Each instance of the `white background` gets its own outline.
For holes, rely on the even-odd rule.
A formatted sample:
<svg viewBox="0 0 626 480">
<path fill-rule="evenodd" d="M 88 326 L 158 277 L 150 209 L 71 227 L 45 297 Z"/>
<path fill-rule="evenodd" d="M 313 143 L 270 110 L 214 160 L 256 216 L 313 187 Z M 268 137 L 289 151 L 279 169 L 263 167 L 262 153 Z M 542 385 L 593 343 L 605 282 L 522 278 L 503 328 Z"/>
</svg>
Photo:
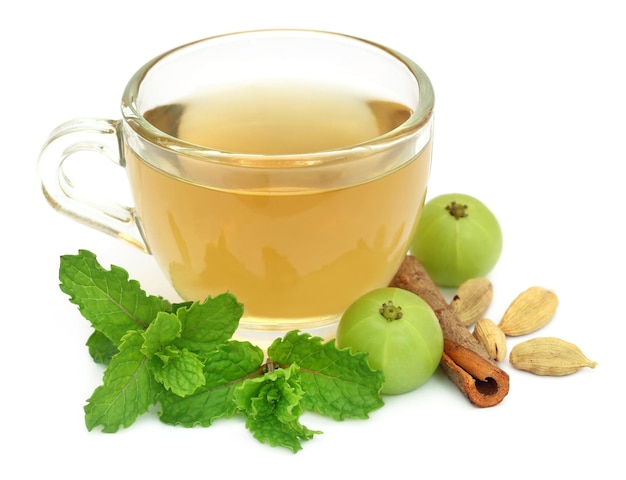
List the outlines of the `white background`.
<svg viewBox="0 0 626 480">
<path fill-rule="evenodd" d="M 2 265 L 3 292 L 0 375 L 0 477 L 5 479 L 62 478 L 208 478 L 217 474 L 261 478 L 370 478 L 400 475 L 409 478 L 624 478 L 624 332 L 624 225 L 623 164 L 626 159 L 625 15 L 620 1 L 367 1 L 146 1 L 93 2 L 58 0 L 51 2 L 14 2 L 4 10 L 1 30 L 2 160 Z M 307 427 L 324 431 L 296 454 L 256 442 L 239 419 L 219 421 L 209 428 L 184 429 L 160 424 L 154 411 L 116 435 L 86 430 L 82 413 L 85 401 L 102 378 L 83 347 L 90 327 L 58 287 L 58 257 L 84 248 L 95 252 L 105 267 L 113 263 L 126 268 L 150 293 L 170 295 L 171 291 L 148 256 L 53 212 L 42 196 L 34 170 L 39 151 L 49 132 L 62 121 L 83 116 L 118 118 L 120 95 L 129 77 L 145 61 L 173 46 L 216 34 L 267 27 L 295 27 L 331 30 L 366 37 L 405 53 L 427 70 L 436 91 L 435 143 L 429 196 L 456 191 L 478 196 L 498 215 L 506 241 L 500 262 L 490 275 L 496 295 L 487 316 L 497 321 L 513 298 L 532 284 L 552 288 L 561 298 L 556 318 L 535 336 L 554 335 L 578 344 L 599 366 L 562 378 L 541 377 L 513 370 L 506 360 L 502 365 L 511 375 L 511 392 L 500 405 L 486 409 L 475 408 L 442 373 L 411 394 L 386 398 L 386 405 L 367 420 L 336 422 L 309 413 L 302 419 Z"/>
</svg>

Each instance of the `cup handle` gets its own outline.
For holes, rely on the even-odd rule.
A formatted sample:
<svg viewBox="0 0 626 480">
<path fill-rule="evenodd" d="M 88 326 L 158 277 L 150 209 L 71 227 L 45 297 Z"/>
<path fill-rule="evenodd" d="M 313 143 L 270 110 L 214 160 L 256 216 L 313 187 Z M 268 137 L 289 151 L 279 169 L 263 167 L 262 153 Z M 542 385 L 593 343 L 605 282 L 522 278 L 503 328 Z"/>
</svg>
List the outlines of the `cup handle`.
<svg viewBox="0 0 626 480">
<path fill-rule="evenodd" d="M 100 198 L 92 191 L 86 191 L 85 187 L 81 188 L 79 181 L 73 181 L 67 160 L 71 157 L 81 158 L 76 154 L 94 152 L 105 156 L 121 168 L 125 168 L 121 135 L 120 122 L 116 120 L 89 118 L 80 118 L 63 123 L 52 131 L 41 150 L 37 165 L 37 169 L 44 196 L 53 208 L 79 222 L 113 236 L 145 252 L 151 253 L 144 239 L 133 207 L 123 205 L 110 198 Z M 86 172 L 94 156 L 84 155 L 84 160 L 77 164 L 80 170 Z"/>
</svg>

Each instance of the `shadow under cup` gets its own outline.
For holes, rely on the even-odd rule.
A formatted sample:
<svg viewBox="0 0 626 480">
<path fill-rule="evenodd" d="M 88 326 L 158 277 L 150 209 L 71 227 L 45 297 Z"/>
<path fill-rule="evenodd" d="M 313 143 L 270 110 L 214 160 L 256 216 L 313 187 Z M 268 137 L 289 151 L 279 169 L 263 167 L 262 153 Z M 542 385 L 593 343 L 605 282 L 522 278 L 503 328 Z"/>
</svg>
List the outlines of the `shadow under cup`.
<svg viewBox="0 0 626 480">
<path fill-rule="evenodd" d="M 431 158 L 433 91 L 426 74 L 412 61 L 398 53 L 369 41 L 327 32 L 278 30 L 239 33 L 210 38 L 171 50 L 149 62 L 136 73 L 124 91 L 121 121 L 116 124 L 121 143 L 120 164 L 126 168 L 134 205 L 130 209 L 139 231 L 132 243 L 151 254 L 183 300 L 200 300 L 229 291 L 244 305 L 237 338 L 268 341 L 296 328 L 326 338 L 333 337 L 339 316 L 360 295 L 389 283 L 406 254 L 425 198 Z"/>
</svg>

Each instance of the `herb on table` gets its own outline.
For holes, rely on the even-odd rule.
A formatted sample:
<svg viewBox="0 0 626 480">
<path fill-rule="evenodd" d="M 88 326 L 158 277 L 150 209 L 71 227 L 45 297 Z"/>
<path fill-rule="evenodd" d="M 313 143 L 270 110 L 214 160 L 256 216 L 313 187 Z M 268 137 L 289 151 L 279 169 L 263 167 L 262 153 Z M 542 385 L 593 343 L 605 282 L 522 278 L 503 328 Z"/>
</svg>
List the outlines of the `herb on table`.
<svg viewBox="0 0 626 480">
<path fill-rule="evenodd" d="M 337 349 L 332 341 L 323 343 L 322 339 L 294 330 L 275 340 L 265 354 L 257 345 L 232 339 L 243 313 L 243 305 L 229 292 L 197 302 L 172 303 L 159 296 L 147 295 L 136 280 L 132 280 L 124 269 L 113 265 L 108 271 L 99 264 L 94 253 L 81 249 L 77 255 L 62 255 L 59 270 L 60 287 L 95 329 L 86 344 L 94 361 L 106 366 L 101 385 L 96 388 L 84 407 L 86 427 L 90 430 L 100 426 L 102 431 L 112 433 L 129 426 L 154 405 L 160 405 L 159 417 L 162 422 L 173 425 L 209 427 L 217 419 L 240 415 L 246 417 L 246 426 L 259 442 L 285 447 L 297 453 L 303 442 L 322 432 L 309 429 L 299 422 L 304 411 L 316 412 L 334 419 L 363 418 L 383 405 L 380 393 L 384 379 L 382 372 L 369 367 L 366 354 Z"/>
</svg>

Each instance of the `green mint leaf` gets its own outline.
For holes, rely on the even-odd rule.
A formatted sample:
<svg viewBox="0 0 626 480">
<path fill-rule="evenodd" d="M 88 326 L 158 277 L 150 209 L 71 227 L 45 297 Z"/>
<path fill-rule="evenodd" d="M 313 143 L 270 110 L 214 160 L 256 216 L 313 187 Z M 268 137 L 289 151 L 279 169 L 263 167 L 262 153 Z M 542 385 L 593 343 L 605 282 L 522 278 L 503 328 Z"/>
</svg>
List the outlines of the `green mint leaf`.
<svg viewBox="0 0 626 480">
<path fill-rule="evenodd" d="M 181 350 L 172 345 L 172 342 L 180 336 L 182 328 L 181 322 L 176 314 L 165 312 L 159 312 L 154 320 L 143 333 L 144 343 L 141 348 L 141 352 L 150 360 L 150 367 L 156 380 L 163 384 L 165 388 L 180 396 L 185 396 L 191 394 L 199 387 L 205 384 L 205 378 L 203 372 L 204 364 L 196 354 L 186 349 Z"/>
<path fill-rule="evenodd" d="M 86 250 L 80 250 L 78 255 L 65 255 L 61 257 L 59 276 L 61 290 L 69 296 L 71 302 L 77 305 L 82 315 L 91 322 L 94 328 L 108 337 L 115 345 L 119 345 L 123 336 L 130 330 L 145 329 L 155 317 L 158 312 L 164 309 L 164 302 L 162 298 L 148 295 L 141 289 L 139 283 L 128 278 L 128 273 L 123 269 L 113 265 L 108 272 L 98 263 L 94 254 Z"/>
<path fill-rule="evenodd" d="M 167 424 L 179 425 L 190 427 L 197 425 L 208 427 L 218 418 L 230 418 L 237 412 L 237 408 L 233 400 L 234 388 L 248 377 L 257 374 L 264 360 L 264 354 L 262 350 L 248 342 L 231 341 L 219 345 L 211 352 L 205 355 L 205 384 L 199 388 L 191 395 L 182 397 L 168 391 L 160 398 L 161 409 L 160 420 Z"/>
<path fill-rule="evenodd" d="M 287 448 L 291 450 L 295 453 L 302 449 L 302 442 L 310 439 L 316 434 L 320 434 L 323 432 L 310 430 L 296 420 L 288 423 L 281 422 L 277 417 L 269 415 L 260 417 L 248 417 L 246 420 L 246 426 L 252 433 L 254 437 L 262 443 L 266 443 L 272 446 L 278 446 Z"/>
<path fill-rule="evenodd" d="M 208 297 L 204 302 L 193 302 L 190 306 L 177 308 L 176 313 L 182 324 L 182 329 L 180 337 L 175 344 L 181 348 L 186 348 L 197 353 L 210 352 L 218 345 L 229 340 L 239 325 L 239 321 L 243 313 L 243 306 L 232 294 L 226 293 L 212 298 Z"/>
<path fill-rule="evenodd" d="M 204 363 L 200 360 L 196 354 L 185 349 L 181 350 L 171 346 L 167 346 L 160 350 L 150 362 L 151 369 L 156 380 L 162 384 L 166 389 L 179 396 L 183 397 L 191 394 L 200 387 L 205 384 Z"/>
<path fill-rule="evenodd" d="M 169 345 L 180 335 L 182 328 L 179 318 L 174 313 L 159 312 L 154 320 L 150 324 L 143 333 L 144 343 L 141 349 L 142 353 L 149 358 L 151 358 L 164 347 Z"/>
<path fill-rule="evenodd" d="M 282 365 L 297 364 L 300 368 L 301 384 L 306 394 L 300 402 L 305 410 L 317 412 L 338 420 L 349 418 L 367 418 L 370 412 L 381 407 L 383 403 L 380 393 L 383 383 L 384 377 L 382 372 L 371 369 L 368 363 L 366 354 L 362 352 L 354 354 L 347 350 L 337 350 L 333 340 L 322 344 L 322 338 L 291 330 L 283 338 L 276 339 L 268 349 L 268 355 L 271 360 Z"/>
<path fill-rule="evenodd" d="M 299 382 L 299 369 L 297 365 L 291 365 L 284 368 L 278 368 L 270 372 L 246 380 L 238 386 L 235 392 L 235 402 L 240 410 L 250 417 L 260 417 L 269 415 L 277 417 L 281 421 L 287 423 L 298 419 L 303 412 L 300 402 L 305 393 Z"/>
<path fill-rule="evenodd" d="M 219 345 L 213 352 L 206 357 L 205 364 L 205 373 L 207 380 L 207 387 L 212 388 L 227 383 L 236 384 L 245 380 L 247 378 L 259 374 L 264 360 L 264 352 L 258 347 L 246 341 L 240 341 L 232 340 L 224 344 Z"/>
<path fill-rule="evenodd" d="M 90 355 L 95 363 L 106 365 L 110 363 L 112 357 L 118 352 L 118 348 L 111 340 L 98 330 L 94 330 L 88 339 L 86 343 Z"/>
<path fill-rule="evenodd" d="M 194 302 L 190 301 L 185 301 L 187 302 L 173 303 L 175 304 L 169 303 L 167 308 L 165 310 L 172 313 L 176 313 L 178 309 L 183 308 L 187 308 L 191 306 Z"/>
<path fill-rule="evenodd" d="M 278 368 L 263 375 L 252 378 L 246 380 L 235 389 L 234 399 L 238 409 L 247 416 L 246 426 L 260 442 L 288 448 L 295 452 L 302 448 L 301 441 L 310 439 L 318 432 L 310 430 L 298 422 L 303 410 L 300 403 L 305 393 L 300 384 L 299 367 L 294 364 L 284 368 Z"/>
<path fill-rule="evenodd" d="M 119 352 L 113 357 L 103 376 L 103 384 L 96 388 L 85 407 L 85 419 L 88 430 L 102 425 L 102 432 L 113 433 L 121 427 L 128 427 L 135 421 L 138 416 L 146 412 L 151 405 L 155 404 L 163 388 L 159 383 L 155 382 L 153 375 L 149 368 L 147 358 L 140 352 L 144 339 L 140 332 L 130 331 L 122 340 L 119 347 Z"/>
</svg>

